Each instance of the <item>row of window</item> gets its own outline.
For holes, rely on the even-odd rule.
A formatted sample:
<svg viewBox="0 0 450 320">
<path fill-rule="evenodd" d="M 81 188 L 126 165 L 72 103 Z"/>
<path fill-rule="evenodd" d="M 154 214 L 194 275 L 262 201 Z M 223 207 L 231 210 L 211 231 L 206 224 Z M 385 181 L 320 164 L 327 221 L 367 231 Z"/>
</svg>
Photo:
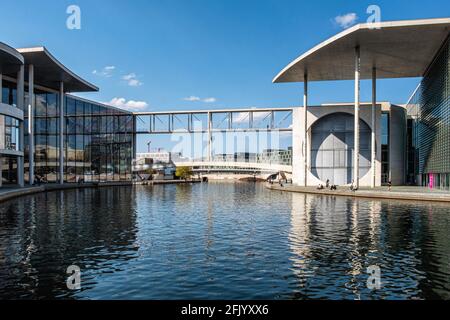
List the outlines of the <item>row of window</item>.
<svg viewBox="0 0 450 320">
<path fill-rule="evenodd" d="M 65 125 L 65 134 L 95 134 L 118 133 L 133 133 L 133 116 L 123 115 L 125 116 L 97 116 L 75 117 L 65 117 L 66 124 Z M 39 135 L 46 134 L 59 134 L 59 117 L 50 117 L 48 118 L 35 118 L 34 123 L 34 132 Z M 28 121 L 26 121 L 27 126 Z"/>
<path fill-rule="evenodd" d="M 0 150 L 9 150 L 20 151 L 20 135 L 19 120 L 8 116 L 0 115 Z"/>
<path fill-rule="evenodd" d="M 17 88 L 16 84 L 3 80 L 2 83 L 2 103 L 12 105 L 17 105 Z"/>
<path fill-rule="evenodd" d="M 64 112 L 66 116 L 79 116 L 102 115 L 125 115 L 127 113 L 118 109 L 106 107 L 102 105 L 81 100 L 74 97 L 66 97 Z M 37 89 L 35 89 L 35 108 L 34 117 L 57 117 L 59 114 L 59 94 L 47 92 Z M 17 106 L 17 86 L 15 83 L 4 80 L 2 82 L 2 103 Z M 28 91 L 25 87 L 25 105 L 29 105 Z"/>
</svg>

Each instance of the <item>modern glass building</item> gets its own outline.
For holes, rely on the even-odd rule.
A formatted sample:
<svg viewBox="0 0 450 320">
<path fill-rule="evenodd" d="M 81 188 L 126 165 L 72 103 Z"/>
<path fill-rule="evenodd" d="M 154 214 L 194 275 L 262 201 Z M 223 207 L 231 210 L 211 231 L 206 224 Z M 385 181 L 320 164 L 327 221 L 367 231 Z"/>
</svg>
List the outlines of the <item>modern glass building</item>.
<svg viewBox="0 0 450 320">
<path fill-rule="evenodd" d="M 1 186 L 33 184 L 37 181 L 48 183 L 102 182 L 113 181 L 130 181 L 132 177 L 132 160 L 134 153 L 134 119 L 132 113 L 99 103 L 77 97 L 69 93 L 96 91 L 99 89 L 80 78 L 58 61 L 44 47 L 20 49 L 16 50 L 0 43 L 0 84 L 1 88 L 0 121 L 0 152 Z"/>
<path fill-rule="evenodd" d="M 426 72 L 419 86 L 408 103 L 408 112 L 411 117 L 410 128 L 410 133 L 411 137 L 410 141 L 409 166 L 408 172 L 411 179 L 415 179 L 414 182 L 424 186 L 446 189 L 450 190 L 450 40 L 447 38 Z"/>
<path fill-rule="evenodd" d="M 131 180 L 131 166 L 133 154 L 133 116 L 129 113 L 94 102 L 82 99 L 74 96 L 66 95 L 64 110 L 64 181 L 70 183 L 82 181 L 89 182 L 116 181 Z M 59 112 L 57 94 L 40 92 L 36 96 L 34 122 L 34 154 L 35 176 L 45 182 L 59 182 L 58 176 L 59 158 Z M 29 182 L 29 163 L 28 159 L 29 143 L 28 134 L 25 134 L 25 182 Z M 28 117 L 25 117 L 26 127 L 28 124 Z"/>
</svg>

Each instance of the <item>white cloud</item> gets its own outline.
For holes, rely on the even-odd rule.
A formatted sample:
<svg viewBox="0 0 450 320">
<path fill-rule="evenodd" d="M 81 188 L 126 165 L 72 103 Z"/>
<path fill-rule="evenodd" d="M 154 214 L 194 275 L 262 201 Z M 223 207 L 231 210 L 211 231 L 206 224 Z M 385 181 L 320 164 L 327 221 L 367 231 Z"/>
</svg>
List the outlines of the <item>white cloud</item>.
<svg viewBox="0 0 450 320">
<path fill-rule="evenodd" d="M 190 96 L 185 98 L 182 100 L 192 102 L 196 101 L 200 101 L 201 99 L 200 97 L 194 96 Z"/>
<path fill-rule="evenodd" d="M 268 112 L 262 111 L 258 112 L 258 109 L 254 107 L 246 107 L 244 108 L 238 108 L 241 109 L 252 109 L 256 111 L 253 114 L 253 121 L 255 124 L 265 119 L 268 119 L 270 115 L 270 112 Z M 247 112 L 241 112 L 237 113 L 233 113 L 233 122 L 239 124 L 244 123 L 248 123 L 249 121 L 249 113 Z"/>
<path fill-rule="evenodd" d="M 110 102 L 106 104 L 122 109 L 130 111 L 142 111 L 146 109 L 150 105 L 144 101 L 138 101 L 130 100 L 128 101 L 124 98 L 113 98 Z"/>
<path fill-rule="evenodd" d="M 126 81 L 129 86 L 136 87 L 143 85 L 143 84 L 137 77 L 135 73 L 132 73 L 122 76 L 122 80 Z"/>
<path fill-rule="evenodd" d="M 233 122 L 236 123 L 240 124 L 241 123 L 245 123 L 249 122 L 249 113 L 247 112 L 239 112 L 241 113 L 234 114 L 233 117 Z"/>
<path fill-rule="evenodd" d="M 203 102 L 208 103 L 213 103 L 217 101 L 217 99 L 213 97 L 209 97 L 211 98 L 206 98 L 202 100 Z"/>
<path fill-rule="evenodd" d="M 340 15 L 334 18 L 335 23 L 339 25 L 340 27 L 345 29 L 355 24 L 358 19 L 358 16 L 355 14 L 357 13 L 346 13 L 348 14 Z"/>
<path fill-rule="evenodd" d="M 194 102 L 202 101 L 200 102 L 209 103 L 213 103 L 217 101 L 217 99 L 213 97 L 205 98 L 201 98 L 197 96 L 190 96 L 182 99 L 185 101 Z"/>
<path fill-rule="evenodd" d="M 113 73 L 116 68 L 115 66 L 107 66 L 105 67 L 99 71 L 97 70 L 93 70 L 92 74 L 104 77 L 111 77 Z"/>
</svg>

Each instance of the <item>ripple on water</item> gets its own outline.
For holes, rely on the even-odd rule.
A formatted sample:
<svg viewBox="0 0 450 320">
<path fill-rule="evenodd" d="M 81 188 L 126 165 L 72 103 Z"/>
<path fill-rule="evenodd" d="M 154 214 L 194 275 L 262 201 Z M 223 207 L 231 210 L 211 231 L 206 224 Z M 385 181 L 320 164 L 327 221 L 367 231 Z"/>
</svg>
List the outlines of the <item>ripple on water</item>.
<svg viewBox="0 0 450 320">
<path fill-rule="evenodd" d="M 271 192 L 256 184 L 211 184 L 154 187 L 118 188 L 67 191 L 35 195 L 4 203 L 0 208 L 0 298 L 123 299 L 450 299 L 450 206 L 376 201 Z M 66 268 L 74 263 L 82 269 L 82 291 L 73 292 L 66 289 Z M 367 289 L 367 268 L 374 265 L 381 267 L 382 290 L 377 291 Z"/>
</svg>

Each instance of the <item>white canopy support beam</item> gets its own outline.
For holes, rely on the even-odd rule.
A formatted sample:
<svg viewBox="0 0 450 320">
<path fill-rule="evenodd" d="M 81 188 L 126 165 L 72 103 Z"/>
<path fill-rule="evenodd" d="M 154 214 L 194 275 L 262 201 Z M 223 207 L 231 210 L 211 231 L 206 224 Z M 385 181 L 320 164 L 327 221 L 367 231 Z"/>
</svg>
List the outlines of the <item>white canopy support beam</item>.
<svg viewBox="0 0 450 320">
<path fill-rule="evenodd" d="M 307 73 L 305 73 L 304 78 L 304 84 L 303 107 L 303 111 L 304 115 L 303 117 L 304 121 L 304 125 L 303 138 L 304 136 L 303 145 L 303 153 L 304 163 L 303 165 L 304 181 L 303 183 L 306 188 L 308 184 L 308 128 L 308 77 Z"/>
<path fill-rule="evenodd" d="M 356 46 L 355 51 L 355 108 L 354 139 L 354 177 L 353 186 L 357 189 L 359 189 L 359 168 L 360 146 L 360 124 L 359 126 L 360 119 L 360 115 L 359 117 L 360 111 L 360 48 Z"/>
<path fill-rule="evenodd" d="M 372 76 L 372 112 L 371 116 L 372 122 L 371 127 L 372 125 L 371 146 L 371 159 L 372 175 L 372 179 L 371 184 L 372 188 L 376 188 L 376 178 L 377 174 L 376 155 L 377 152 L 376 147 L 376 115 L 377 93 L 377 79 L 376 81 L 377 71 L 374 66 Z"/>
</svg>

